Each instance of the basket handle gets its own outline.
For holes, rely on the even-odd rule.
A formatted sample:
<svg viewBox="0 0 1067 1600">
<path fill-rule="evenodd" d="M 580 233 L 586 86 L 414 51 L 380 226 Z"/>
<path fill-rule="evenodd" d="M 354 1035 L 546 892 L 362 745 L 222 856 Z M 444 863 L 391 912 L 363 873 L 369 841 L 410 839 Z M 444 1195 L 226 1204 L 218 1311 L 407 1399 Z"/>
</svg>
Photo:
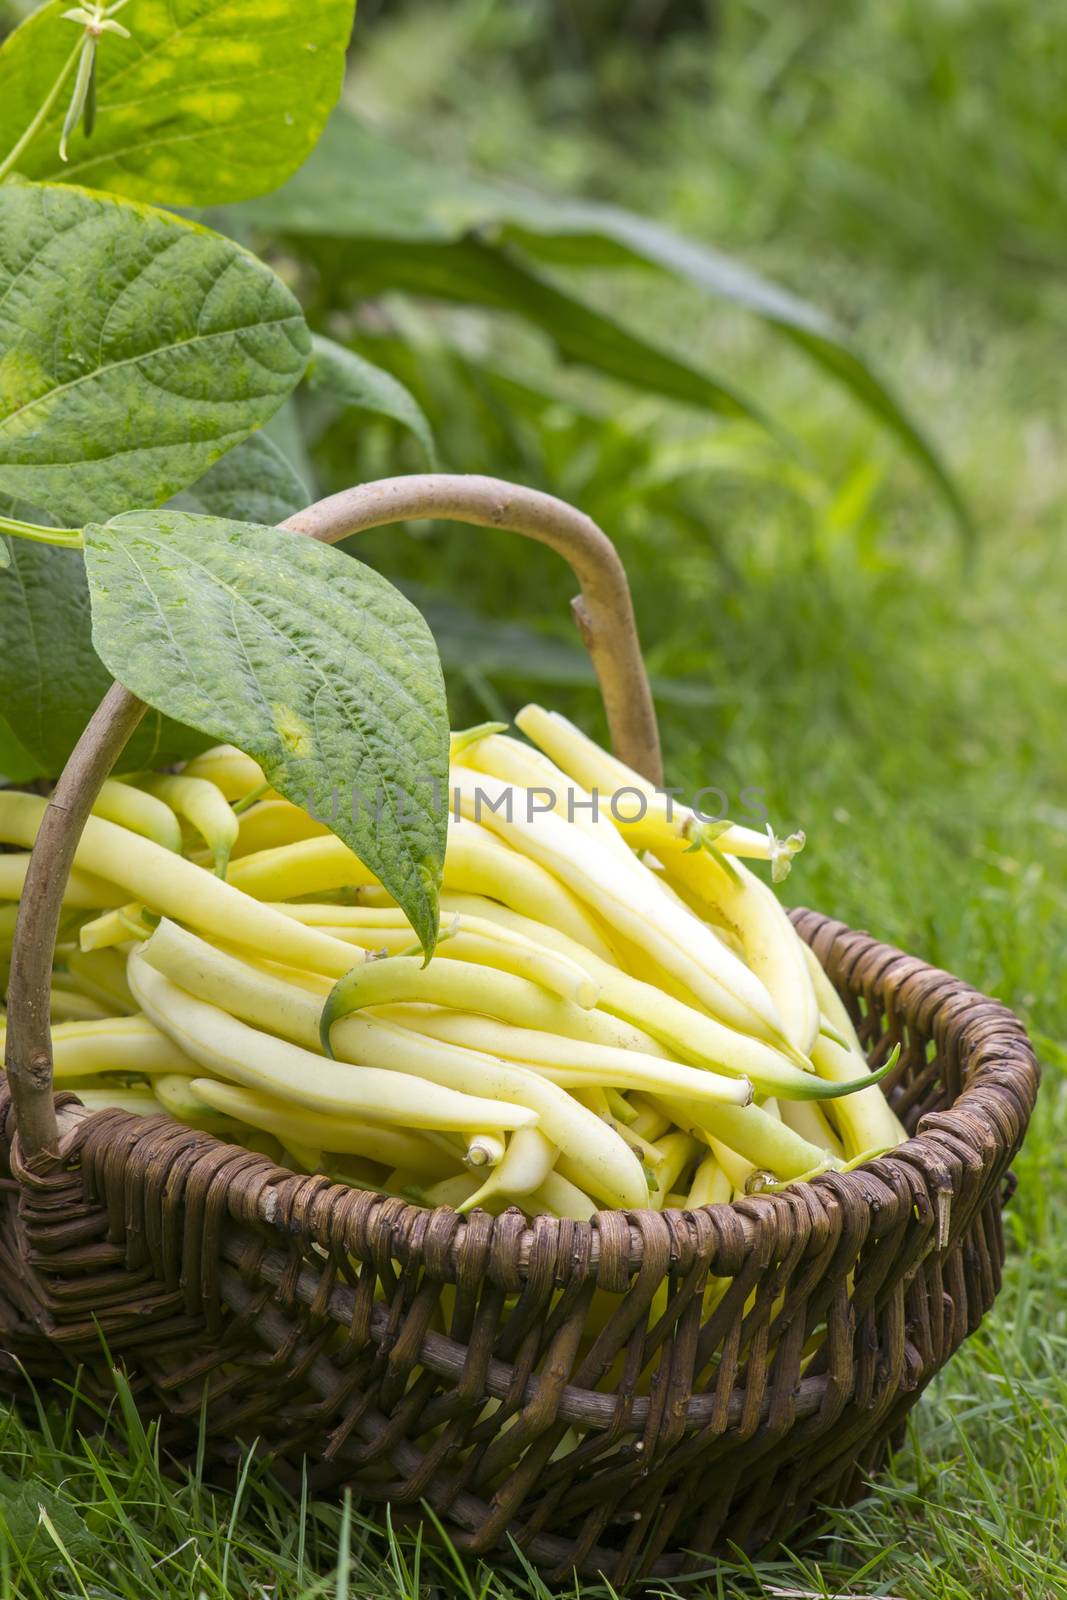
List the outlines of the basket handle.
<svg viewBox="0 0 1067 1600">
<path fill-rule="evenodd" d="M 281 526 L 330 544 L 393 521 L 432 517 L 512 531 L 552 547 L 570 563 L 582 591 L 571 606 L 598 678 L 614 748 L 619 757 L 656 784 L 663 781 L 657 723 L 639 643 L 628 582 L 614 545 L 593 521 L 567 503 L 545 493 L 484 476 L 429 474 L 378 480 L 333 495 L 296 514 Z M 52 1092 L 53 1065 L 50 1026 L 50 981 L 64 888 L 84 825 L 102 785 L 148 707 L 119 684 L 114 682 L 87 725 L 66 764 L 47 807 L 32 852 L 18 914 L 11 958 L 5 1060 L 23 1162 L 28 1169 L 44 1171 L 58 1158 L 58 1132 Z"/>
</svg>

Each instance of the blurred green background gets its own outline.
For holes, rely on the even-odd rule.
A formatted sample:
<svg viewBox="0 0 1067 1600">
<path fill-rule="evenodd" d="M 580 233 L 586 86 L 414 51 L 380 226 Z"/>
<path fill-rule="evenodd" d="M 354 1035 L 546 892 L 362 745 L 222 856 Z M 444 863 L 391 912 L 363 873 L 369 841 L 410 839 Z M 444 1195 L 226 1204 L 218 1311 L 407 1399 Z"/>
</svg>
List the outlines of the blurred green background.
<svg viewBox="0 0 1067 1600">
<path fill-rule="evenodd" d="M 516 477 L 574 500 L 615 538 L 628 570 L 660 706 L 669 775 L 675 783 L 765 786 L 776 824 L 806 826 L 811 843 L 789 889 L 1038 1009 L 1050 1033 L 1064 1033 L 1061 963 L 1067 833 L 1067 760 L 1060 734 L 1067 678 L 1062 625 L 1067 323 L 1067 212 L 1057 197 L 1058 156 L 1067 141 L 1067 46 L 1051 12 L 1027 16 L 1004 4 L 703 5 L 694 0 L 466 1 L 450 6 L 384 5 L 358 22 L 346 100 L 361 116 L 447 169 L 470 168 L 545 192 L 618 201 L 731 254 L 839 318 L 945 454 L 973 510 L 979 536 L 970 560 L 930 479 L 848 394 L 756 319 L 649 272 L 555 270 L 554 278 L 683 358 L 727 376 L 792 430 L 794 449 L 744 421 L 722 420 L 560 364 L 542 339 L 515 319 L 396 293 L 349 299 L 328 261 L 288 263 L 319 320 L 404 378 L 431 415 L 443 468 Z M 358 549 L 424 601 L 448 658 L 454 721 L 504 714 L 536 695 L 593 724 L 600 713 L 568 617 L 572 578 L 550 553 L 473 529 L 423 526 L 364 537 Z M 313 452 L 325 488 L 423 464 L 401 431 L 348 416 L 321 431 Z"/>
<path fill-rule="evenodd" d="M 805 1554 L 720 1572 L 685 1592 L 712 1595 L 896 1595 L 918 1600 L 1067 1594 L 1067 1184 L 1064 1177 L 1067 1004 L 1067 632 L 1063 624 L 1067 507 L 1067 214 L 1061 186 L 1067 131 L 1067 36 L 1062 9 L 989 0 L 793 0 L 454 0 L 449 5 L 367 0 L 356 23 L 346 104 L 446 174 L 470 170 L 547 194 L 617 202 L 729 254 L 835 316 L 939 446 L 974 514 L 971 549 L 928 475 L 840 385 L 757 319 L 659 274 L 552 264 L 547 275 L 655 344 L 727 378 L 773 413 L 788 437 L 565 364 L 526 320 L 379 285 L 368 293 L 342 247 L 251 230 L 303 297 L 312 320 L 403 379 L 429 414 L 442 468 L 517 478 L 573 500 L 613 536 L 629 572 L 662 720 L 668 782 L 763 788 L 778 831 L 803 825 L 810 841 L 784 891 L 953 970 L 1024 1013 L 1044 1055 L 1046 1078 L 1008 1223 L 1014 1250 L 998 1310 L 917 1410 L 906 1448 L 860 1508 L 835 1517 Z M 78 1555 L 35 1591 L 0 1537 L 7 1592 L 112 1595 L 537 1595 L 536 1580 L 466 1572 L 397 1540 L 387 1547 L 333 1507 L 295 1507 L 254 1469 L 237 1524 L 144 1467 L 120 1539 L 87 1522 Z M 363 536 L 358 550 L 425 605 L 447 660 L 454 723 L 508 715 L 528 698 L 541 698 L 603 733 L 596 696 L 569 622 L 570 575 L 550 553 L 475 529 L 420 525 Z M 413 439 L 394 425 L 306 403 L 299 423 L 304 472 L 323 490 L 424 465 Z M 56 1455 L 33 1429 L 9 1418 L 0 1465 L 15 1480 L 83 1486 L 87 1504 L 105 1505 L 98 1474 L 73 1440 Z M 192 1529 L 196 1553 L 156 1563 Z"/>
</svg>

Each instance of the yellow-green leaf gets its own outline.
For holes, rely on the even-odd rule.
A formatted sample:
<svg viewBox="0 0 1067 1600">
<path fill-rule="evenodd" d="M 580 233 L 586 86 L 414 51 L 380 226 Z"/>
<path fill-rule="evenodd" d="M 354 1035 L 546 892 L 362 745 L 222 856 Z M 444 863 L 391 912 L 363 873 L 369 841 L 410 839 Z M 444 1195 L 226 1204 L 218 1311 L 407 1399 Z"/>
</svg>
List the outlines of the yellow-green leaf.
<svg viewBox="0 0 1067 1600">
<path fill-rule="evenodd" d="M 133 197 L 173 205 L 204 206 L 242 199 L 276 188 L 307 158 L 340 92 L 346 48 L 353 21 L 353 0 L 135 0 L 120 15 L 129 39 L 105 32 L 96 51 L 96 119 L 91 138 L 80 127 L 71 134 L 66 165 L 59 158 L 60 136 L 70 95 L 68 87 L 18 160 L 16 170 L 28 178 L 69 180 Z M 0 153 L 14 147 L 43 103 L 78 38 L 77 26 L 63 17 L 69 0 L 51 0 L 18 28 L 0 49 Z"/>
</svg>

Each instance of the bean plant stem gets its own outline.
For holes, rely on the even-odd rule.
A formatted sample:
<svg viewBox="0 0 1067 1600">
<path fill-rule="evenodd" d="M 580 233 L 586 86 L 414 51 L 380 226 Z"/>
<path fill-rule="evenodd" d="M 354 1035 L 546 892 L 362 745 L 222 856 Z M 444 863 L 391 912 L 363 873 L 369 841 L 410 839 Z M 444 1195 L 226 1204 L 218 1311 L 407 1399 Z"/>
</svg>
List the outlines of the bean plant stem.
<svg viewBox="0 0 1067 1600">
<path fill-rule="evenodd" d="M 432 517 L 515 531 L 557 550 L 572 566 L 582 589 L 572 608 L 599 680 L 615 754 L 654 784 L 662 784 L 662 765 L 656 717 L 642 659 L 628 581 L 614 545 L 588 516 L 554 496 L 481 475 L 426 474 L 380 480 L 340 492 L 295 515 L 286 525 L 328 542 L 395 521 Z"/>
<path fill-rule="evenodd" d="M 45 122 L 59 97 L 70 74 L 80 57 L 85 39 L 80 36 L 77 42 L 48 94 L 30 123 L 15 145 L 0 165 L 0 183 L 14 170 L 19 159 Z"/>
<path fill-rule="evenodd" d="M 7 533 L 36 542 L 46 543 L 68 548 L 81 548 L 83 543 L 82 532 L 78 529 L 56 528 L 24 522 L 20 520 L 0 515 L 0 533 Z"/>
</svg>

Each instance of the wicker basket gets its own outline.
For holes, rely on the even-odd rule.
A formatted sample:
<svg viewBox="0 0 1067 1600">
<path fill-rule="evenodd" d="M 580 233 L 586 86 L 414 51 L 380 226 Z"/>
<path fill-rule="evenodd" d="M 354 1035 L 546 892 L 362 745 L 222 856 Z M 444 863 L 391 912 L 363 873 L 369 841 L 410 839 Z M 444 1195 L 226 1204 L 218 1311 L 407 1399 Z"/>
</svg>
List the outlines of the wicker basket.
<svg viewBox="0 0 1067 1600">
<path fill-rule="evenodd" d="M 0 1240 L 0 1333 L 8 1385 L 74 1376 L 89 1398 L 113 1393 L 101 1337 L 126 1366 L 144 1414 L 161 1418 L 165 1446 L 179 1456 L 205 1425 L 209 1457 L 223 1464 L 254 1439 L 285 1476 L 307 1463 L 314 1493 L 351 1488 L 362 1504 L 389 1503 L 395 1523 L 429 1505 L 461 1551 L 507 1558 L 512 1540 L 549 1579 L 603 1572 L 617 1585 L 680 1571 L 730 1544 L 752 1552 L 793 1531 L 816 1503 L 848 1503 L 860 1494 L 923 1388 L 990 1308 L 1000 1285 L 1003 1201 L 1037 1089 L 1037 1063 L 1013 1013 L 953 977 L 809 910 L 793 916 L 844 998 L 874 1064 L 901 1045 L 889 1096 L 913 1137 L 902 1148 L 847 1175 L 830 1174 L 781 1194 L 689 1212 L 602 1212 L 590 1223 L 426 1209 L 278 1168 L 265 1158 L 166 1120 L 110 1111 L 87 1115 L 70 1093 L 52 1097 L 45 993 L 63 882 L 88 806 L 138 717 L 138 703 L 116 686 L 90 725 L 55 793 L 28 878 L 12 971 L 8 1072 L 0 1107 L 9 1167 Z M 453 486 L 429 508 L 457 519 L 513 527 L 564 550 L 583 578 L 582 630 L 593 651 L 619 749 L 654 774 L 657 755 L 629 610 L 619 617 L 617 559 L 597 545 L 600 581 L 614 562 L 611 604 L 575 555 L 575 538 L 546 534 L 577 514 L 509 486 L 491 485 L 495 510 L 477 498 L 490 480 L 431 480 Z M 293 525 L 329 539 L 412 511 L 407 479 L 305 513 Z M 702 1293 L 710 1275 L 732 1281 L 708 1316 Z"/>
</svg>

